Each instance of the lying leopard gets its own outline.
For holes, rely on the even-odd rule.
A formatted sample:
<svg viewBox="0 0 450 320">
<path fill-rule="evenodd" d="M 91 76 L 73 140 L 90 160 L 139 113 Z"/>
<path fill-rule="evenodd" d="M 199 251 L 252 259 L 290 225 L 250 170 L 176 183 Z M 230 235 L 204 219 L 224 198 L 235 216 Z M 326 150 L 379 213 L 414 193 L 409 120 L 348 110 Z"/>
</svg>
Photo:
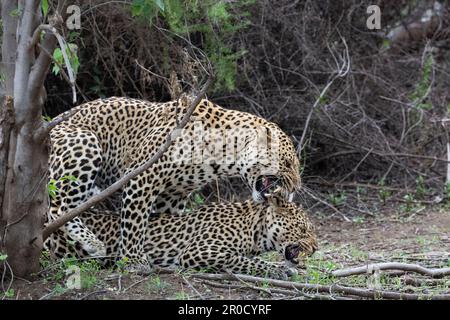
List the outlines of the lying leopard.
<svg viewBox="0 0 450 320">
<path fill-rule="evenodd" d="M 214 204 L 200 207 L 189 214 L 162 214 L 151 218 L 147 228 L 144 249 L 150 263 L 155 266 L 200 269 L 215 271 L 230 271 L 236 273 L 251 274 L 285 279 L 292 271 L 291 267 L 299 263 L 299 257 L 311 255 L 318 248 L 314 228 L 307 216 L 301 208 L 279 197 L 273 196 L 265 203 L 257 203 L 251 200 L 240 203 Z M 119 243 L 119 216 L 112 214 L 87 212 L 81 216 L 83 223 L 93 231 L 98 238 L 107 245 L 107 254 L 113 256 L 118 253 Z M 61 234 L 59 240 L 55 247 L 49 248 L 54 255 L 60 257 L 71 255 L 81 257 L 83 254 L 78 243 L 71 240 L 69 236 Z M 268 262 L 253 256 L 272 250 L 278 251 L 288 264 L 277 264 Z"/>
<path fill-rule="evenodd" d="M 293 142 L 277 125 L 251 114 L 222 108 L 207 100 L 202 100 L 196 107 L 189 123 L 163 156 L 146 171 L 134 178 L 123 188 L 120 226 L 119 257 L 126 257 L 138 265 L 146 265 L 144 250 L 145 236 L 151 211 L 160 212 L 177 212 L 183 210 L 186 198 L 194 190 L 225 176 L 240 177 L 252 190 L 253 199 L 257 202 L 263 202 L 274 189 L 281 188 L 286 197 L 297 189 L 300 183 L 299 162 Z M 186 112 L 191 102 L 187 97 L 165 103 L 152 103 L 135 99 L 114 97 L 107 99 L 101 99 L 86 103 L 75 108 L 76 113 L 51 131 L 50 178 L 56 182 L 57 193 L 52 202 L 47 221 L 52 221 L 83 202 L 99 189 L 104 189 L 151 158 L 158 150 Z M 96 256 L 105 254 L 105 245 L 95 233 L 85 226 L 82 219 L 77 217 L 63 227 L 73 240 L 79 242 L 85 255 Z M 53 234 L 49 241 L 58 242 L 57 234 Z"/>
</svg>

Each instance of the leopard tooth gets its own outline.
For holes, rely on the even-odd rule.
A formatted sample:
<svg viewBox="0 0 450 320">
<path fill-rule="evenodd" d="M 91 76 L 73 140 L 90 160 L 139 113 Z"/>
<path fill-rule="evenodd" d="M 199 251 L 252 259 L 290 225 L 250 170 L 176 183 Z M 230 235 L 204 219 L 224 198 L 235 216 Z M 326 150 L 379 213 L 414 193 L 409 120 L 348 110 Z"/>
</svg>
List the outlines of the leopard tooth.
<svg viewBox="0 0 450 320">
<path fill-rule="evenodd" d="M 277 186 L 275 190 L 274 189 L 273 193 L 277 193 L 281 191 L 283 189 L 279 186 Z"/>
</svg>

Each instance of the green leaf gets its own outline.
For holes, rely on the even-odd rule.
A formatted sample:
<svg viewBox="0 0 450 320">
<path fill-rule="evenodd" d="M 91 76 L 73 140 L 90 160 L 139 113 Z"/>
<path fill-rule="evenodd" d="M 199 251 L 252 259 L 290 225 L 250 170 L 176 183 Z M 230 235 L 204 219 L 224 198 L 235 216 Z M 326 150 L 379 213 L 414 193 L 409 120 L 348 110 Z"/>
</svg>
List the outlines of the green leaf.
<svg viewBox="0 0 450 320">
<path fill-rule="evenodd" d="M 55 75 L 58 75 L 60 71 L 59 65 L 63 65 L 64 64 L 64 60 L 62 52 L 60 48 L 58 47 L 59 48 L 55 48 L 53 55 L 53 60 L 55 61 L 52 71 Z"/>
<path fill-rule="evenodd" d="M 208 11 L 208 15 L 214 22 L 219 23 L 223 20 L 224 22 L 228 20 L 230 16 L 227 10 L 227 6 L 225 2 L 218 2 L 212 6 Z"/>
<path fill-rule="evenodd" d="M 75 31 L 70 31 L 68 35 L 68 37 L 67 42 L 71 43 L 75 41 L 79 38 L 80 38 L 80 33 Z"/>
<path fill-rule="evenodd" d="M 6 260 L 8 256 L 5 254 L 0 254 L 0 262 L 6 261 Z"/>
<path fill-rule="evenodd" d="M 42 11 L 44 16 L 44 19 L 47 15 L 48 11 L 48 0 L 42 0 L 41 7 L 42 7 Z"/>
<path fill-rule="evenodd" d="M 49 122 L 53 121 L 52 120 L 52 117 L 51 117 L 47 115 L 43 115 L 42 117 L 44 121 Z"/>
<path fill-rule="evenodd" d="M 15 292 L 13 288 L 8 289 L 5 293 L 4 293 L 7 298 L 13 298 L 15 296 Z"/>
<path fill-rule="evenodd" d="M 197 194 L 195 194 L 194 199 L 195 203 L 198 205 L 200 205 L 204 203 L 204 200 L 201 195 Z"/>
<path fill-rule="evenodd" d="M 70 66 L 71 66 L 74 73 L 74 75 L 76 75 L 78 71 L 80 65 L 77 53 L 78 48 L 76 44 L 68 43 L 66 50 L 66 53 L 69 59 Z M 54 51 L 53 56 L 54 64 L 52 70 L 52 72 L 56 75 L 58 75 L 60 71 L 60 67 L 58 66 L 65 66 L 65 62 L 63 53 L 62 52 L 61 48 L 57 47 Z"/>
<path fill-rule="evenodd" d="M 134 0 L 131 6 L 131 13 L 133 17 L 136 17 L 141 16 L 144 8 L 144 1 L 140 0 Z"/>
</svg>

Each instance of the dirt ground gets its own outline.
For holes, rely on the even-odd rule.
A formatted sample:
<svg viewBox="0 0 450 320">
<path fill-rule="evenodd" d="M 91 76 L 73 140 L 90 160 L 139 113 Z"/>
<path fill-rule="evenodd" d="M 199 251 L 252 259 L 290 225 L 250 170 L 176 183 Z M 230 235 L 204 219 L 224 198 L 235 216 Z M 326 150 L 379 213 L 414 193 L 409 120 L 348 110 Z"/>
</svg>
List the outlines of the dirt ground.
<svg viewBox="0 0 450 320">
<path fill-rule="evenodd" d="M 433 207 L 419 209 L 401 213 L 382 214 L 369 217 L 354 217 L 351 222 L 346 222 L 336 216 L 332 217 L 316 213 L 312 215 L 320 241 L 320 250 L 311 258 L 306 261 L 306 266 L 292 281 L 326 285 L 337 284 L 353 287 L 367 288 L 373 285 L 374 276 L 361 275 L 337 279 L 330 276 L 330 271 L 345 267 L 363 265 L 369 262 L 402 262 L 418 264 L 429 267 L 450 267 L 450 207 Z M 301 299 L 325 297 L 305 294 L 287 295 L 270 291 L 270 285 L 265 286 L 265 291 L 256 290 L 247 284 L 237 282 L 209 282 L 195 278 L 189 273 L 154 274 L 147 276 L 119 273 L 115 271 L 102 269 L 94 262 L 77 262 L 77 266 L 81 269 L 81 281 L 82 289 L 68 289 L 66 284 L 70 276 L 65 273 L 71 263 L 52 263 L 44 259 L 43 270 L 33 282 L 18 279 L 10 286 L 6 280 L 3 284 L 3 299 L 168 299 Z M 433 279 L 413 274 L 383 272 L 377 281 L 378 289 L 407 293 L 430 294 L 449 294 L 450 278 Z M 276 254 L 267 254 L 265 258 L 271 260 L 279 259 Z"/>
</svg>

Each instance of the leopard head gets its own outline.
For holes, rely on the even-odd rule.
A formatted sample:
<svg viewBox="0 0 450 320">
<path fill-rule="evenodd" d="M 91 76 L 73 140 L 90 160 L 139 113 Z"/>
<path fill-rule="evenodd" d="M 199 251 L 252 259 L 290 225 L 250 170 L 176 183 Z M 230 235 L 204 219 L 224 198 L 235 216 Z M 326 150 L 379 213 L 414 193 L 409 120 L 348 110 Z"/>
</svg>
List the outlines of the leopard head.
<svg viewBox="0 0 450 320">
<path fill-rule="evenodd" d="M 312 255 L 317 250 L 318 246 L 315 229 L 309 218 L 301 207 L 291 202 L 286 201 L 284 197 L 274 195 L 269 197 L 269 204 L 266 217 L 267 239 L 274 247 L 269 249 L 274 249 L 284 256 L 285 260 L 290 263 L 296 265 L 299 263 L 299 259 Z"/>
<path fill-rule="evenodd" d="M 246 160 L 241 166 L 241 175 L 251 188 L 253 200 L 259 203 L 267 201 L 268 197 L 275 193 L 282 195 L 287 199 L 289 195 L 298 190 L 301 182 L 300 175 L 300 164 L 295 147 L 290 138 L 275 124 L 269 123 L 257 130 L 255 135 L 247 137 L 243 154 Z"/>
</svg>

